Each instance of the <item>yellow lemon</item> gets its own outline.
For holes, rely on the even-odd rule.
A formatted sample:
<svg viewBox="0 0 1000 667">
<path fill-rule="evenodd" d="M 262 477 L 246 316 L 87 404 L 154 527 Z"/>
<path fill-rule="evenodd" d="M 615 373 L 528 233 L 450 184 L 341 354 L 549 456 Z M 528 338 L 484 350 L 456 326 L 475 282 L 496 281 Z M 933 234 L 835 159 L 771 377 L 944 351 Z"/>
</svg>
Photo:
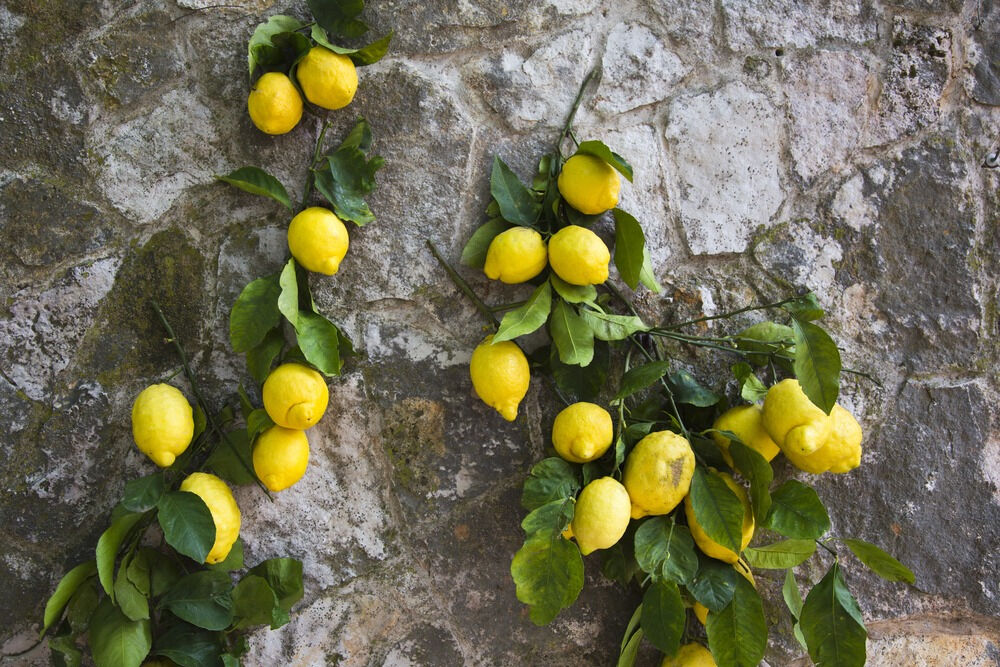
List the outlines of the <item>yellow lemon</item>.
<svg viewBox="0 0 1000 667">
<path fill-rule="evenodd" d="M 289 249 L 296 261 L 309 271 L 330 275 L 336 274 L 349 246 L 348 232 L 342 221 L 331 211 L 322 207 L 309 207 L 294 216 L 289 226 L 287 236 Z"/>
<path fill-rule="evenodd" d="M 666 656 L 659 667 L 716 667 L 716 663 L 710 651 L 702 645 L 695 643 L 689 643 L 680 647 L 677 653 L 673 656 Z"/>
<path fill-rule="evenodd" d="M 522 283 L 538 275 L 547 265 L 547 252 L 545 243 L 540 234 L 531 228 L 518 226 L 507 230 L 494 237 L 488 248 L 483 272 L 491 279 L 510 284 Z"/>
<path fill-rule="evenodd" d="M 583 463 L 600 458 L 611 445 L 614 435 L 611 415 L 603 407 L 587 402 L 577 402 L 565 408 L 556 416 L 552 430 L 552 442 L 558 454 L 568 462 Z"/>
<path fill-rule="evenodd" d="M 763 426 L 762 421 L 763 412 L 759 405 L 754 404 L 731 408 L 717 418 L 713 425 L 714 429 L 732 432 L 739 437 L 742 442 L 762 455 L 766 460 L 771 461 L 780 451 Z M 712 437 L 720 448 L 724 458 L 730 467 L 734 465 L 729 451 L 730 439 L 718 433 L 713 433 Z"/>
<path fill-rule="evenodd" d="M 826 472 L 845 473 L 859 466 L 862 452 L 861 443 L 863 435 L 861 427 L 851 413 L 836 403 L 830 415 L 833 425 L 831 434 L 824 444 L 811 454 L 801 455 L 790 449 L 785 455 L 792 464 L 804 471 L 815 474 Z"/>
<path fill-rule="evenodd" d="M 296 72 L 297 79 L 307 99 L 318 106 L 333 110 L 345 107 L 352 101 L 358 86 L 358 75 L 354 64 L 348 56 L 335 53 L 321 46 L 314 46 L 299 63 Z"/>
<path fill-rule="evenodd" d="M 264 407 L 269 417 L 278 425 L 286 428 L 304 430 L 314 425 L 323 415 L 327 407 L 329 396 L 327 385 L 321 374 L 306 366 L 295 363 L 286 363 L 273 370 L 265 381 L 262 390 Z"/>
<path fill-rule="evenodd" d="M 271 492 L 281 491 L 293 485 L 301 479 L 306 470 L 309 457 L 309 446 L 305 431 L 285 428 L 277 425 L 266 430 L 257 438 L 252 455 L 254 470 L 258 477 Z"/>
<path fill-rule="evenodd" d="M 133 436 L 138 448 L 160 467 L 167 467 L 173 464 L 177 456 L 184 452 L 192 440 L 194 431 L 193 410 L 184 395 L 175 387 L 165 384 L 157 384 L 148 387 L 141 392 L 134 401 L 131 418 Z"/>
<path fill-rule="evenodd" d="M 567 160 L 563 166 L 557 181 L 558 190 L 568 204 L 582 213 L 589 215 L 599 214 L 617 206 L 621 182 L 619 173 L 609 164 L 596 156 L 578 153 Z"/>
<path fill-rule="evenodd" d="M 224 561 L 239 535 L 241 520 L 241 513 L 231 491 L 224 481 L 217 476 L 207 473 L 196 472 L 188 476 L 180 485 L 180 490 L 196 494 L 204 501 L 210 511 L 216 530 L 215 542 L 205 561 L 208 565 Z"/>
<path fill-rule="evenodd" d="M 631 499 L 631 518 L 636 519 L 649 515 L 664 515 L 673 510 L 688 493 L 695 468 L 695 457 L 687 439 L 680 435 L 669 431 L 652 432 L 638 442 L 625 461 L 623 483 Z"/>
<path fill-rule="evenodd" d="M 712 540 L 697 521 L 689 493 L 684 499 L 685 513 L 692 536 L 703 553 L 710 557 L 730 563 L 736 563 L 739 558 L 738 554 Z M 740 552 L 748 545 L 754 532 L 755 524 L 751 506 L 745 489 L 740 485 L 728 474 L 709 469 L 709 473 L 719 476 L 738 498 L 743 506 L 744 512 L 741 530 L 741 539 Z"/>
<path fill-rule="evenodd" d="M 248 97 L 248 112 L 255 126 L 266 134 L 277 135 L 287 133 L 297 125 L 301 118 L 303 110 L 303 104 L 298 91 L 286 75 L 278 72 L 269 72 L 260 77 Z"/>
<path fill-rule="evenodd" d="M 825 444 L 833 429 L 833 419 L 810 401 L 796 379 L 786 379 L 769 388 L 764 401 L 762 422 L 765 429 L 781 450 L 787 454 L 790 451 L 797 455 L 810 455 Z"/>
<path fill-rule="evenodd" d="M 752 572 L 747 564 L 740 558 L 732 567 L 756 588 L 756 584 Z M 693 607 L 694 614 L 703 625 L 707 623 L 708 608 L 696 601 Z"/>
<path fill-rule="evenodd" d="M 580 226 L 571 225 L 561 229 L 550 238 L 548 248 L 550 265 L 557 275 L 566 282 L 575 285 L 591 285 L 602 284 L 607 280 L 609 273 L 610 252 L 607 246 L 599 236 L 590 230 Z"/>
<path fill-rule="evenodd" d="M 631 505 L 628 493 L 623 485 L 612 477 L 603 477 L 587 484 L 577 498 L 574 516 L 570 528 L 584 557 L 595 550 L 609 548 L 617 543 L 624 534 L 629 523 Z"/>
<path fill-rule="evenodd" d="M 516 418 L 519 404 L 529 389 L 530 371 L 526 357 L 517 345 L 510 341 L 503 341 L 493 344 L 493 336 L 487 336 L 473 352 L 470 362 L 470 374 L 475 392 L 483 402 L 497 410 L 507 421 L 512 421 Z"/>
</svg>

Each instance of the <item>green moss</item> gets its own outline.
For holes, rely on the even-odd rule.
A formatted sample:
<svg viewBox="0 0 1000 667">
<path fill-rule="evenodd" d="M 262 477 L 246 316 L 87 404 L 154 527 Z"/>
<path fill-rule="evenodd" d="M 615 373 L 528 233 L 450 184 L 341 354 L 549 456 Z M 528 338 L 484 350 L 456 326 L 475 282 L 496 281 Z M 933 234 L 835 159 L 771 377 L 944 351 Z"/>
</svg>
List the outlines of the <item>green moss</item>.
<svg viewBox="0 0 1000 667">
<path fill-rule="evenodd" d="M 443 407 L 440 403 L 420 398 L 407 398 L 389 408 L 385 417 L 382 433 L 383 446 L 392 465 L 396 482 L 409 492 L 419 496 L 435 491 L 440 487 L 440 480 L 436 472 L 437 460 L 445 454 L 444 435 Z"/>
</svg>

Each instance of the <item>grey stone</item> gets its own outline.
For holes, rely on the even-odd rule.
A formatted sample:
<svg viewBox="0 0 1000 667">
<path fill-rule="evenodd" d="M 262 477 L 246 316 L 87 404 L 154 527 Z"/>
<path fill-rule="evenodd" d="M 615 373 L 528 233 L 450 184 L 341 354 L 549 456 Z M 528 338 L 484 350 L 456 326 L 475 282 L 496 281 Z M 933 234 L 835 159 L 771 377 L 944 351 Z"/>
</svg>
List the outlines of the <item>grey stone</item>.
<svg viewBox="0 0 1000 667">
<path fill-rule="evenodd" d="M 870 4 L 856 0 L 834 0 L 830 2 L 815 0 L 805 3 L 786 3 L 779 0 L 723 0 L 722 6 L 726 21 L 726 35 L 730 48 L 739 52 L 768 47 L 809 47 L 833 40 L 862 44 L 876 38 L 878 27 L 875 12 Z"/>
<path fill-rule="evenodd" d="M 608 115 L 618 114 L 665 99 L 670 94 L 672 86 L 685 76 L 689 70 L 675 53 L 669 50 L 655 34 L 643 25 L 634 23 L 621 23 L 613 28 L 608 36 L 602 63 L 602 85 L 595 94 L 594 105 L 600 111 Z"/>
<path fill-rule="evenodd" d="M 979 30 L 974 33 L 975 38 L 971 45 L 973 52 L 971 57 L 972 65 L 972 75 L 968 81 L 967 86 L 973 99 L 980 103 L 995 106 L 1000 106 L 1000 32 L 991 32 Z"/>
</svg>

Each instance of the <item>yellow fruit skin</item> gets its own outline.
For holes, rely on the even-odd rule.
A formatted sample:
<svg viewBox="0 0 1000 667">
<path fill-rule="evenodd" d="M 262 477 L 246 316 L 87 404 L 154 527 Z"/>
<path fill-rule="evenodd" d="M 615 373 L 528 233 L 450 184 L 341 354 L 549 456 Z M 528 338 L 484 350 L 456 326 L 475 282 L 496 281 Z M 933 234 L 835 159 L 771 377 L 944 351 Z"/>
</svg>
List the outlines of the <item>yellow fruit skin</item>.
<svg viewBox="0 0 1000 667">
<path fill-rule="evenodd" d="M 265 410 L 270 418 L 278 425 L 286 428 L 304 430 L 309 428 L 319 421 L 327 408 L 329 397 L 327 385 L 321 374 L 306 366 L 294 363 L 286 363 L 273 370 L 262 387 L 262 396 Z"/>
<path fill-rule="evenodd" d="M 739 559 L 739 554 L 717 543 L 708 536 L 696 520 L 690 495 L 684 497 L 684 505 L 685 513 L 692 536 L 701 551 L 710 557 L 729 563 L 736 563 Z M 751 507 L 745 489 L 740 485 L 728 474 L 710 470 L 708 474 L 715 474 L 722 478 L 725 483 L 739 498 L 744 508 L 740 552 L 748 545 L 754 532 L 755 523 Z"/>
<path fill-rule="evenodd" d="M 762 422 L 765 429 L 781 450 L 787 454 L 789 451 L 799 455 L 810 455 L 825 443 L 833 428 L 833 420 L 825 413 L 808 399 L 796 379 L 786 379 L 776 384 L 769 389 L 764 401 Z"/>
<path fill-rule="evenodd" d="M 716 667 L 716 663 L 710 651 L 702 645 L 695 643 L 690 643 L 680 647 L 677 653 L 673 656 L 666 656 L 659 667 Z"/>
<path fill-rule="evenodd" d="M 208 565 L 224 561 L 239 535 L 241 520 L 241 513 L 230 489 L 223 480 L 213 474 L 196 472 L 188 476 L 180 485 L 180 490 L 196 494 L 204 501 L 211 513 L 216 529 L 216 536 L 214 544 L 205 561 Z"/>
<path fill-rule="evenodd" d="M 530 369 L 526 358 L 518 346 L 509 340 L 493 344 L 493 336 L 487 336 L 473 352 L 470 362 L 470 374 L 475 392 L 483 402 L 497 410 L 508 421 L 512 421 L 516 418 L 519 404 L 528 391 L 530 380 Z"/>
<path fill-rule="evenodd" d="M 184 452 L 192 440 L 194 431 L 193 410 L 184 395 L 175 387 L 165 384 L 157 384 L 146 388 L 135 399 L 132 410 L 132 426 L 133 436 L 138 448 L 160 467 L 167 467 L 173 464 L 177 456 Z"/>
<path fill-rule="evenodd" d="M 488 278 L 510 284 L 522 283 L 536 277 L 547 266 L 547 249 L 542 237 L 536 230 L 519 226 L 507 230 L 497 235 L 491 242 L 488 249 L 484 266 L 484 273 Z"/>
<path fill-rule="evenodd" d="M 612 477 L 603 477 L 589 483 L 580 493 L 576 502 L 574 518 L 571 524 L 572 535 L 576 540 L 581 552 L 585 556 L 596 550 L 609 548 L 615 545 L 623 536 L 629 523 L 631 503 L 625 487 Z"/>
<path fill-rule="evenodd" d="M 595 285 L 605 283 L 609 274 L 610 252 L 606 244 L 591 230 L 575 225 L 571 225 L 561 229 L 550 238 L 548 248 L 550 265 L 557 275 L 566 282 L 575 285 Z"/>
<path fill-rule="evenodd" d="M 568 159 L 563 166 L 558 178 L 557 185 L 560 193 L 570 206 L 587 215 L 597 215 L 617 206 L 621 182 L 619 173 L 610 165 L 598 157 L 587 154 L 576 154 Z"/>
<path fill-rule="evenodd" d="M 276 425 L 266 430 L 257 438 L 252 455 L 254 470 L 258 477 L 271 492 L 279 492 L 297 483 L 303 476 L 307 468 L 309 457 L 309 446 L 305 431 L 284 428 Z"/>
<path fill-rule="evenodd" d="M 672 511 L 688 493 L 695 466 L 695 457 L 688 440 L 678 434 L 668 431 L 660 431 L 649 434 L 637 443 L 624 463 L 623 481 L 632 503 L 631 518 L 636 519 L 649 515 L 665 515 Z"/>
<path fill-rule="evenodd" d="M 248 98 L 248 111 L 254 125 L 263 132 L 272 135 L 280 135 L 288 132 L 296 126 L 301 119 L 303 108 L 301 97 L 289 78 L 284 74 L 276 72 L 269 72 L 260 77 Z"/>
<path fill-rule="evenodd" d="M 832 433 L 824 445 L 809 455 L 800 455 L 790 450 L 785 456 L 794 465 L 805 472 L 820 474 L 824 472 L 845 473 L 860 465 L 861 453 L 862 429 L 852 414 L 837 403 L 830 414 L 833 421 Z"/>
<path fill-rule="evenodd" d="M 780 450 L 763 427 L 762 421 L 763 413 L 759 405 L 754 404 L 731 408 L 717 418 L 713 425 L 714 429 L 729 431 L 738 436 L 742 442 L 762 455 L 766 460 L 771 461 L 778 454 Z M 730 439 L 718 433 L 713 433 L 712 437 L 720 448 L 723 456 L 729 466 L 733 467 L 733 461 L 729 452 Z"/>
<path fill-rule="evenodd" d="M 357 90 L 358 82 L 357 72 L 354 64 L 348 56 L 335 53 L 321 46 L 314 46 L 299 63 L 296 72 L 297 79 L 307 99 L 318 106 L 333 110 L 345 107 L 352 101 Z"/>
<path fill-rule="evenodd" d="M 558 454 L 568 462 L 583 463 L 595 460 L 601 457 L 611 445 L 614 435 L 611 415 L 603 407 L 587 402 L 577 402 L 563 409 L 554 420 L 552 431 L 552 442 Z"/>
<path fill-rule="evenodd" d="M 287 237 L 289 249 L 296 261 L 308 270 L 326 275 L 335 275 L 349 247 L 349 235 L 344 223 L 331 211 L 322 207 L 311 207 L 302 211 L 293 218 L 289 226 Z"/>
</svg>

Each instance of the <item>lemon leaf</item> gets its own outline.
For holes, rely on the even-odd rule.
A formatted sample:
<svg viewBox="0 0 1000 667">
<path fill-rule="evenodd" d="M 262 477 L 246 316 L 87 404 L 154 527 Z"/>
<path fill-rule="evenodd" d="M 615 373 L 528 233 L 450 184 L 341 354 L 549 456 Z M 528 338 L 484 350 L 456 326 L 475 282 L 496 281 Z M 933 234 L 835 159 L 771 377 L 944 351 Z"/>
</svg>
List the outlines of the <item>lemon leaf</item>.
<svg viewBox="0 0 1000 667">
<path fill-rule="evenodd" d="M 229 552 L 224 560 L 213 564 L 206 564 L 206 567 L 211 570 L 230 572 L 244 568 L 244 546 L 242 538 L 238 537 L 231 547 Z"/>
<path fill-rule="evenodd" d="M 721 397 L 705 387 L 699 382 L 687 370 L 679 370 L 669 375 L 668 380 L 675 400 L 680 403 L 692 405 L 698 407 L 711 407 L 720 401 Z"/>
<path fill-rule="evenodd" d="M 246 353 L 246 361 L 248 370 L 258 385 L 262 385 L 269 374 L 274 361 L 280 353 L 284 345 L 284 336 L 279 326 L 267 332 L 263 340 Z"/>
<path fill-rule="evenodd" d="M 97 573 L 97 567 L 95 559 L 80 564 L 73 568 L 63 576 L 55 590 L 46 603 L 43 616 L 43 624 L 40 636 L 44 634 L 61 616 L 64 609 L 71 598 L 85 581 Z"/>
<path fill-rule="evenodd" d="M 82 651 L 77 647 L 75 637 L 71 634 L 65 634 L 49 638 L 47 645 L 52 654 L 52 662 L 56 665 L 63 665 L 66 667 L 79 667 L 82 663 Z"/>
<path fill-rule="evenodd" d="M 283 15 L 275 15 L 257 26 L 248 43 L 248 59 L 249 73 L 251 78 L 260 62 L 258 57 L 261 53 L 262 49 L 266 51 L 272 45 L 271 38 L 278 33 L 298 30 L 305 25 L 294 17 Z"/>
<path fill-rule="evenodd" d="M 819 326 L 793 318 L 793 325 L 796 346 L 794 364 L 794 371 L 803 391 L 812 402 L 829 415 L 838 398 L 841 367 L 840 354 L 836 344 L 829 335 Z"/>
<path fill-rule="evenodd" d="M 203 500 L 195 494 L 183 491 L 175 491 L 163 495 L 158 502 L 157 517 L 167 543 L 177 551 L 199 563 L 204 562 L 214 543 L 216 534 L 215 524 L 209 509 Z"/>
<path fill-rule="evenodd" d="M 469 239 L 463 249 L 460 263 L 471 268 L 483 269 L 489 246 L 494 238 L 512 226 L 501 218 L 497 217 L 490 220 L 479 227 Z"/>
<path fill-rule="evenodd" d="M 524 508 L 530 511 L 552 502 L 564 500 L 573 497 L 580 488 L 580 483 L 576 467 L 558 457 L 551 457 L 542 460 L 534 466 L 524 484 L 521 499 L 521 503 Z"/>
<path fill-rule="evenodd" d="M 570 400 L 578 400 L 590 401 L 596 398 L 606 383 L 610 361 L 610 353 L 607 343 L 595 340 L 593 360 L 585 367 L 575 365 L 563 364 L 559 359 L 558 351 L 555 346 L 551 347 L 548 360 L 552 378 L 561 392 Z"/>
<path fill-rule="evenodd" d="M 183 622 L 176 622 L 168 627 L 166 631 L 157 636 L 155 655 L 166 657 L 179 665 L 218 665 L 218 656 L 221 649 L 216 634 Z"/>
<path fill-rule="evenodd" d="M 76 592 L 70 600 L 66 608 L 66 619 L 69 623 L 71 631 L 75 635 L 85 632 L 90 622 L 92 615 L 99 603 L 99 595 L 92 579 L 88 579 Z"/>
<path fill-rule="evenodd" d="M 249 193 L 268 197 L 280 203 L 291 210 L 291 201 L 286 189 L 279 180 L 262 169 L 255 167 L 242 167 L 225 176 L 216 176 L 217 180 L 227 183 Z"/>
<path fill-rule="evenodd" d="M 557 294 L 560 296 L 568 303 L 576 304 L 595 301 L 597 298 L 597 291 L 595 285 L 586 285 L 580 286 L 571 284 L 566 282 L 552 271 L 549 276 L 549 280 Z"/>
<path fill-rule="evenodd" d="M 686 620 L 685 607 L 676 583 L 672 581 L 655 581 L 647 590 L 642 600 L 641 627 L 645 636 L 657 649 L 668 655 L 673 655 L 679 648 Z"/>
<path fill-rule="evenodd" d="M 616 403 L 648 387 L 662 378 L 669 370 L 671 365 L 670 361 L 656 361 L 634 367 L 628 370 L 622 378 L 621 387 L 610 403 Z"/>
<path fill-rule="evenodd" d="M 490 177 L 491 194 L 498 205 L 502 217 L 512 224 L 525 226 L 534 227 L 541 212 L 541 206 L 532 193 L 519 179 L 499 156 L 495 156 Z"/>
<path fill-rule="evenodd" d="M 259 434 L 275 425 L 270 417 L 264 409 L 259 408 L 252 411 L 246 418 L 246 424 L 247 438 L 250 443 L 254 442 Z"/>
<path fill-rule="evenodd" d="M 813 291 L 787 302 L 781 307 L 797 319 L 803 321 L 809 321 L 821 318 L 825 312 Z"/>
<path fill-rule="evenodd" d="M 803 601 L 793 572 L 790 567 L 786 572 L 782 588 L 782 595 L 787 607 L 797 622 L 801 612 Z"/>
<path fill-rule="evenodd" d="M 645 236 L 640 224 L 633 216 L 618 207 L 612 210 L 615 223 L 615 242 L 614 261 L 622 278 L 629 287 L 634 290 L 638 287 L 643 266 L 646 257 Z"/>
<path fill-rule="evenodd" d="M 143 660 L 147 656 L 152 645 L 151 625 L 149 619 L 134 621 L 128 619 L 109 598 L 105 598 L 97 608 L 91 620 L 88 637 L 94 661 L 98 665 L 113 665 L 117 667 L 139 667 Z"/>
<path fill-rule="evenodd" d="M 314 180 L 317 190 L 326 198 L 339 218 L 352 221 L 359 226 L 363 226 L 374 221 L 375 217 L 363 197 L 375 189 L 375 174 L 384 164 L 384 159 L 377 155 L 369 161 L 359 147 L 341 147 L 327 158 L 326 164 L 320 169 L 314 171 Z"/>
<path fill-rule="evenodd" d="M 262 342 L 269 332 L 279 324 L 281 316 L 277 303 L 281 290 L 278 280 L 278 274 L 252 280 L 242 291 L 233 306 L 230 316 L 230 341 L 235 353 L 247 352 Z"/>
<path fill-rule="evenodd" d="M 560 361 L 564 364 L 586 367 L 592 361 L 594 354 L 594 339 L 593 332 L 587 324 L 579 315 L 574 307 L 565 303 L 562 299 L 557 299 L 549 320 L 549 325 L 551 337 L 559 355 Z"/>
<path fill-rule="evenodd" d="M 116 557 L 122 543 L 128 534 L 143 515 L 140 513 L 129 513 L 121 516 L 112 522 L 111 526 L 102 534 L 97 543 L 96 552 L 97 569 L 100 582 L 106 593 L 113 599 L 113 580 Z"/>
<path fill-rule="evenodd" d="M 813 662 L 820 665 L 835 665 L 839 667 L 860 667 L 865 664 L 867 633 L 858 607 L 841 576 L 839 564 L 835 561 L 831 568 L 819 583 L 814 586 L 805 599 L 799 619 L 802 634 L 808 648 L 809 655 Z"/>
<path fill-rule="evenodd" d="M 727 437 L 731 436 L 729 452 L 733 459 L 735 466 L 750 483 L 750 496 L 754 517 L 757 522 L 763 523 L 770 509 L 771 499 L 769 488 L 773 480 L 773 469 L 767 460 L 756 451 L 739 441 L 735 434 L 727 433 Z"/>
<path fill-rule="evenodd" d="M 234 629 L 241 629 L 272 622 L 272 609 L 278 605 L 277 597 L 267 581 L 263 577 L 256 575 L 247 575 L 235 586 L 232 596 L 233 600 L 234 624 Z"/>
<path fill-rule="evenodd" d="M 819 539 L 830 527 L 830 521 L 826 509 L 814 489 L 796 480 L 788 480 L 780 486 L 771 494 L 772 502 L 771 508 L 763 526 L 790 538 L 811 539 Z"/>
<path fill-rule="evenodd" d="M 257 575 L 263 577 L 271 587 L 277 597 L 279 607 L 286 612 L 303 597 L 304 593 L 302 578 L 302 562 L 296 559 L 287 557 L 269 559 L 249 570 L 248 575 Z"/>
<path fill-rule="evenodd" d="M 505 314 L 495 335 L 492 340 L 493 344 L 513 339 L 533 332 L 542 326 L 548 318 L 552 307 L 551 285 L 546 281 L 537 287 L 524 305 Z"/>
<path fill-rule="evenodd" d="M 245 430 L 241 429 L 228 432 L 225 442 L 220 443 L 214 450 L 205 463 L 206 467 L 226 481 L 238 485 L 246 485 L 255 483 L 255 479 L 248 468 L 252 459 L 250 443 Z"/>
<path fill-rule="evenodd" d="M 812 556 L 816 548 L 816 540 L 789 539 L 765 546 L 748 548 L 743 552 L 743 556 L 751 567 L 766 569 L 782 569 L 791 568 L 803 562 Z"/>
<path fill-rule="evenodd" d="M 630 164 L 621 156 L 614 152 L 602 142 L 597 140 L 589 140 L 579 144 L 577 153 L 588 154 L 597 157 L 606 162 L 620 173 L 631 183 L 633 179 L 633 170 Z"/>
<path fill-rule="evenodd" d="M 741 549 L 742 527 L 744 509 L 740 500 L 719 475 L 710 472 L 706 473 L 702 467 L 698 465 L 695 469 L 690 488 L 690 496 L 695 518 L 705 532 L 713 541 L 735 553 L 739 553 Z"/>
<path fill-rule="evenodd" d="M 229 573 L 209 570 L 203 570 L 180 578 L 161 599 L 158 607 L 167 610 L 179 618 L 201 628 L 208 630 L 224 630 L 233 622 L 231 591 L 232 585 Z"/>
<path fill-rule="evenodd" d="M 640 629 L 635 631 L 624 645 L 621 651 L 615 667 L 634 667 L 643 636 L 644 632 Z"/>
<path fill-rule="evenodd" d="M 298 345 L 307 361 L 327 376 L 334 376 L 339 375 L 342 367 L 342 359 L 340 353 L 340 343 L 342 336 L 338 328 L 325 317 L 316 313 L 304 311 L 300 311 L 296 331 Z"/>
<path fill-rule="evenodd" d="M 844 538 L 842 540 L 850 549 L 860 561 L 881 577 L 889 581 L 903 581 L 910 584 L 916 583 L 914 573 L 907 567 L 885 551 L 873 544 L 858 539 Z"/>
<path fill-rule="evenodd" d="M 767 626 L 761 599 L 753 585 L 742 577 L 737 576 L 732 599 L 728 605 L 720 611 L 710 611 L 707 619 L 706 630 L 709 647 L 717 664 L 721 667 L 757 667 L 763 658 L 767 642 Z"/>
<path fill-rule="evenodd" d="M 345 38 L 357 38 L 368 32 L 368 25 L 356 17 L 364 10 L 364 0 L 308 0 L 307 5 L 317 23 L 330 33 Z"/>
<path fill-rule="evenodd" d="M 657 579 L 662 578 L 686 585 L 696 574 L 698 569 L 698 561 L 692 537 L 687 527 L 676 525 L 672 518 L 662 517 L 653 517 L 642 523 L 635 534 L 635 556 L 639 566 L 643 571 Z"/>
<path fill-rule="evenodd" d="M 645 331 L 650 328 L 637 316 L 613 315 L 590 309 L 582 309 L 581 314 L 591 327 L 596 338 L 606 341 L 622 340 L 635 333 Z"/>
<path fill-rule="evenodd" d="M 577 546 L 556 533 L 539 533 L 527 539 L 515 555 L 509 569 L 516 585 L 517 599 L 530 606 L 530 619 L 537 625 L 544 625 L 552 621 L 561 610 L 574 602 L 582 589 L 584 581 L 583 559 Z"/>
<path fill-rule="evenodd" d="M 388 50 L 395 31 L 391 31 L 384 36 L 357 50 L 349 56 L 356 66 L 365 66 L 373 64 L 382 59 Z"/>
<path fill-rule="evenodd" d="M 720 611 L 726 607 L 732 599 L 737 579 L 742 579 L 730 565 L 703 555 L 699 555 L 699 568 L 695 576 L 686 586 L 693 597 L 711 611 Z"/>
<path fill-rule="evenodd" d="M 163 474 L 158 472 L 149 476 L 131 480 L 126 483 L 122 503 L 125 508 L 133 512 L 144 512 L 155 507 L 159 499 L 166 490 Z"/>
<path fill-rule="evenodd" d="M 148 601 L 145 595 L 128 579 L 127 572 L 131 559 L 127 559 L 122 562 L 114 583 L 115 601 L 124 614 L 132 621 L 150 619 Z"/>
<path fill-rule="evenodd" d="M 575 505 L 567 498 L 552 501 L 533 510 L 522 520 L 521 526 L 528 537 L 540 532 L 546 532 L 561 533 L 573 520 Z"/>
<path fill-rule="evenodd" d="M 279 285 L 281 290 L 277 300 L 277 308 L 293 327 L 297 324 L 299 310 L 298 309 L 299 295 L 296 274 L 296 263 L 294 258 L 290 258 L 281 272 L 279 279 Z"/>
</svg>

